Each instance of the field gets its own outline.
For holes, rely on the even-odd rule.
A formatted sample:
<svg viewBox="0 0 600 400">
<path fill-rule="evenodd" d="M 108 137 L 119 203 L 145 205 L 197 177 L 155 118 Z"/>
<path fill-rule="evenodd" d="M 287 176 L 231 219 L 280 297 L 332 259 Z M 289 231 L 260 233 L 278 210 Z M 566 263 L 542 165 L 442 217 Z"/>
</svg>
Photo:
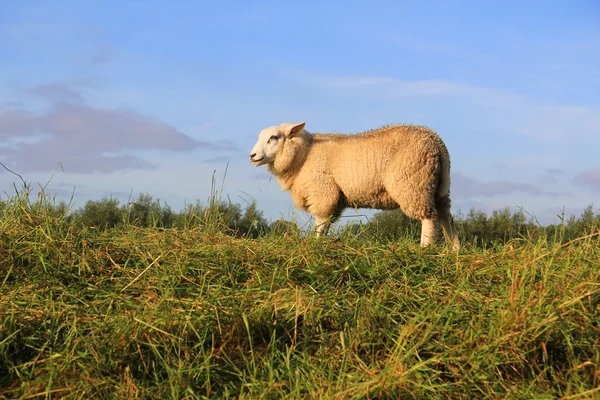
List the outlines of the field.
<svg viewBox="0 0 600 400">
<path fill-rule="evenodd" d="M 454 399 L 458 398 L 587 399 L 600 396 L 600 254 L 597 230 L 568 243 L 521 239 L 488 249 L 465 248 L 457 255 L 442 245 L 424 249 L 411 241 L 388 243 L 349 237 L 318 240 L 295 234 L 272 234 L 256 239 L 232 237 L 217 222 L 181 229 L 142 228 L 125 224 L 108 229 L 78 227 L 38 205 L 14 199 L 6 202 L 0 221 L 0 398 L 325 398 L 363 398 Z"/>
</svg>

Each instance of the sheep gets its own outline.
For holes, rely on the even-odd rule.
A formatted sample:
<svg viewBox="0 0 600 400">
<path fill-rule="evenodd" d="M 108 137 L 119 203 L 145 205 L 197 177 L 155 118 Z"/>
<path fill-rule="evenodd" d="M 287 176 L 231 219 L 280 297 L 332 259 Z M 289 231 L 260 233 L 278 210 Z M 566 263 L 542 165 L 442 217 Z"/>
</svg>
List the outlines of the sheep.
<svg viewBox="0 0 600 400">
<path fill-rule="evenodd" d="M 440 221 L 446 237 L 456 252 L 460 247 L 456 231 L 451 222 L 450 204 L 450 160 L 448 150 L 439 136 L 428 127 L 409 125 L 389 125 L 370 131 L 352 135 L 334 134 L 312 134 L 304 129 L 306 122 L 296 123 L 286 123 L 266 128 L 260 132 L 257 142 L 250 154 L 250 162 L 255 166 L 266 165 L 267 170 L 274 175 L 282 189 L 289 192 L 296 206 L 315 217 L 317 238 L 326 234 L 332 222 L 336 221 L 346 207 L 385 209 L 400 209 L 408 216 L 421 221 L 421 246 L 425 247 L 435 241 L 436 223 Z"/>
</svg>

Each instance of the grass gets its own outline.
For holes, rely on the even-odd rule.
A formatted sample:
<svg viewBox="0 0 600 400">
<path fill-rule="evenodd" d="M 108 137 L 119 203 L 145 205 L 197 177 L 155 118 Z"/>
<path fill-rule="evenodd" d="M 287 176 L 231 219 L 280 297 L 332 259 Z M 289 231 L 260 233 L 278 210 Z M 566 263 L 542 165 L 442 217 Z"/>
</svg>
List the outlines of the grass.
<svg viewBox="0 0 600 400">
<path fill-rule="evenodd" d="M 442 247 L 423 249 L 411 241 L 388 244 L 354 238 L 315 240 L 292 235 L 274 235 L 253 240 L 229 237 L 215 224 L 185 229 L 158 229 L 121 225 L 112 229 L 78 228 L 39 205 L 15 197 L 5 204 L 0 223 L 0 398 L 337 398 L 383 398 L 430 399 L 465 398 L 582 399 L 600 397 L 600 254 L 596 232 L 570 243 L 549 247 L 546 242 L 516 241 L 488 250 L 465 249 L 457 255 Z"/>
</svg>

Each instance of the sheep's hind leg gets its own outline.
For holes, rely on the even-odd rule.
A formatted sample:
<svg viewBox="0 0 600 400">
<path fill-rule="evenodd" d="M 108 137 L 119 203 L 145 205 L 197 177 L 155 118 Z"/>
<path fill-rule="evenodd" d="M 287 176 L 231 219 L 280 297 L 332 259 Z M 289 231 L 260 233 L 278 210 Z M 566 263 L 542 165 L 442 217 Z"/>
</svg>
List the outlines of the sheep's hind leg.
<svg viewBox="0 0 600 400">
<path fill-rule="evenodd" d="M 421 220 L 422 227 L 421 225 L 421 241 L 420 243 L 422 247 L 428 246 L 435 241 L 435 235 L 436 223 L 434 219 L 425 218 Z"/>
<path fill-rule="evenodd" d="M 316 223 L 316 232 L 317 238 L 319 238 L 327 234 L 329 228 L 331 223 L 329 218 L 323 218 L 315 217 Z"/>
</svg>

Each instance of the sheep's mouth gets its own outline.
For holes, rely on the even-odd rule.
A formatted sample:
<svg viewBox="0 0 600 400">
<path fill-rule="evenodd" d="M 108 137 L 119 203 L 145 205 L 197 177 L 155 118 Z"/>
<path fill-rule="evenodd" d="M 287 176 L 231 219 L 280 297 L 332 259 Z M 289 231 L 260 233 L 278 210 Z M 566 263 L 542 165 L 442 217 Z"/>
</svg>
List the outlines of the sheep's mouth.
<svg viewBox="0 0 600 400">
<path fill-rule="evenodd" d="M 264 157 L 263 157 L 259 159 L 255 159 L 251 158 L 250 161 L 253 165 L 258 166 L 262 165 L 264 160 Z"/>
</svg>

